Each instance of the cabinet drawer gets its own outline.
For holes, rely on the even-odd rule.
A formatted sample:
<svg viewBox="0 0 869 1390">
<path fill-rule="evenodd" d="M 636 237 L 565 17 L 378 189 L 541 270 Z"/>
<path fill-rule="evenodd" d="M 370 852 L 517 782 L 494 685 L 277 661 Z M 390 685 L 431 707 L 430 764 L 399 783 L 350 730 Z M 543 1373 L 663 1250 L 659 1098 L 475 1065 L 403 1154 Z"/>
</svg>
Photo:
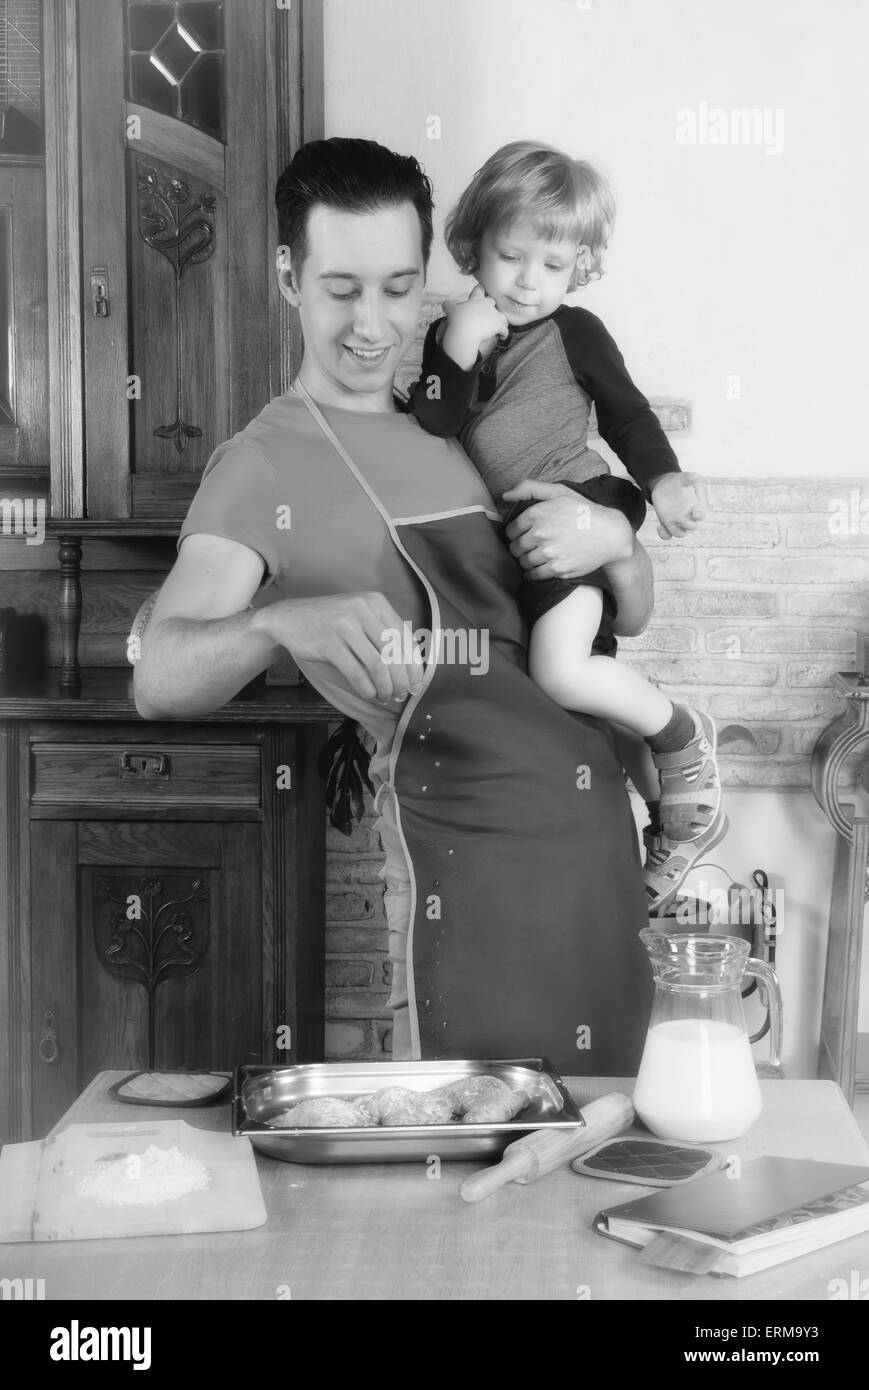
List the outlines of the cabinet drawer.
<svg viewBox="0 0 869 1390">
<path fill-rule="evenodd" d="M 219 744 L 184 745 L 134 742 L 129 744 L 70 743 L 33 743 L 31 750 L 31 802 L 34 806 L 114 804 L 255 807 L 260 805 L 260 747 Z"/>
</svg>

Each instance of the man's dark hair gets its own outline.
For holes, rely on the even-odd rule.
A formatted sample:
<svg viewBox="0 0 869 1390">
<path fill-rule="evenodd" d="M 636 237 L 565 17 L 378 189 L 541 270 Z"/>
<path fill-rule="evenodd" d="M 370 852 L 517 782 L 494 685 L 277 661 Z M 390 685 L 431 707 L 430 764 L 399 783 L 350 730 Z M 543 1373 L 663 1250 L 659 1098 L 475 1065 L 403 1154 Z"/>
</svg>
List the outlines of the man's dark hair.
<svg viewBox="0 0 869 1390">
<path fill-rule="evenodd" d="M 279 241 L 289 247 L 294 267 L 299 270 L 308 253 L 307 231 L 310 209 L 317 204 L 352 213 L 367 214 L 411 202 L 415 208 L 420 220 L 424 266 L 428 263 L 433 237 L 433 209 L 432 186 L 415 157 L 400 155 L 373 141 L 350 138 L 333 137 L 309 142 L 301 146 L 278 180 L 275 197 L 279 226 Z"/>
</svg>

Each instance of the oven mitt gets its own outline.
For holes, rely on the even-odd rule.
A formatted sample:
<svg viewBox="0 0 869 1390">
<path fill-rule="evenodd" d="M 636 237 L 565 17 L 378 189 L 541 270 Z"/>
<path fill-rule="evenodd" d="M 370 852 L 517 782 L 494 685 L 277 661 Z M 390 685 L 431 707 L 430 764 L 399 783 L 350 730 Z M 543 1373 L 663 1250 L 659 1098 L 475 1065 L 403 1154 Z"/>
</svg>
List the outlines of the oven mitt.
<svg viewBox="0 0 869 1390">
<path fill-rule="evenodd" d="M 698 1146 L 681 1145 L 640 1137 L 628 1137 L 608 1140 L 574 1160 L 571 1165 L 575 1172 L 608 1180 L 635 1183 L 651 1187 L 667 1187 L 691 1180 L 724 1168 L 728 1160 L 718 1153 Z"/>
</svg>

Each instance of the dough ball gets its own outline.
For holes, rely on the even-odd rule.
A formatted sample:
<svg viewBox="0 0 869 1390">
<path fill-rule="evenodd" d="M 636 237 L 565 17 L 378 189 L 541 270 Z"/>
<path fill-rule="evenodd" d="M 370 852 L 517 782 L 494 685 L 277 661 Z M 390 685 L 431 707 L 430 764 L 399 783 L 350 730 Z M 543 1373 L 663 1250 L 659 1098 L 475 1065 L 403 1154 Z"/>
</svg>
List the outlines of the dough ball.
<svg viewBox="0 0 869 1390">
<path fill-rule="evenodd" d="M 325 1097 L 316 1097 L 304 1100 L 287 1110 L 273 1117 L 269 1123 L 283 1127 L 306 1128 L 349 1128 L 364 1127 L 372 1122 L 355 1103 L 335 1098 Z"/>
</svg>

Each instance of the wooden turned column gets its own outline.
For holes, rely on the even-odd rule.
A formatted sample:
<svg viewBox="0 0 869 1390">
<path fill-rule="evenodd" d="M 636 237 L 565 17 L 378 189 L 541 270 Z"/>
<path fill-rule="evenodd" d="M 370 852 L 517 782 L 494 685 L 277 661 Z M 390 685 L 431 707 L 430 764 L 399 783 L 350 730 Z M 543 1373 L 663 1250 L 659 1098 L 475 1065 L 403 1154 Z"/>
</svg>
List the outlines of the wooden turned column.
<svg viewBox="0 0 869 1390">
<path fill-rule="evenodd" d="M 837 1081 L 851 1105 L 855 1089 L 866 1090 L 869 1077 L 858 1074 L 858 1018 L 864 907 L 869 894 L 869 816 L 855 814 L 856 806 L 843 801 L 838 779 L 845 761 L 861 757 L 869 768 L 869 679 L 862 675 L 838 672 L 832 682 L 846 698 L 846 710 L 821 733 L 812 756 L 812 789 L 818 803 L 837 832 L 830 910 L 823 999 L 819 1074 Z"/>
<path fill-rule="evenodd" d="M 78 693 L 81 688 L 81 674 L 79 660 L 79 639 L 82 611 L 82 592 L 80 578 L 81 573 L 82 547 L 78 537 L 65 535 L 59 538 L 60 581 L 59 612 L 61 643 L 61 668 L 59 682 L 61 691 L 72 694 Z"/>
</svg>

